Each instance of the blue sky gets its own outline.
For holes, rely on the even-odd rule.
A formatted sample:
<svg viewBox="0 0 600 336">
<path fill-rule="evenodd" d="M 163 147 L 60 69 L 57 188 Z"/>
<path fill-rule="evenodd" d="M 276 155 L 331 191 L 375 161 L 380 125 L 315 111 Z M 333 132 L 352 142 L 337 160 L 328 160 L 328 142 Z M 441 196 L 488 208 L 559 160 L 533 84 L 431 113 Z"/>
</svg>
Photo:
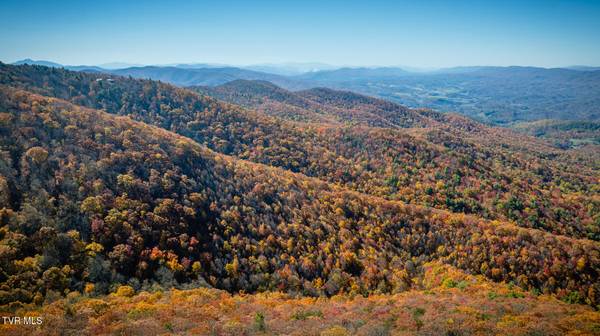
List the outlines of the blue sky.
<svg viewBox="0 0 600 336">
<path fill-rule="evenodd" d="M 50 60 L 65 64 L 98 64 L 115 61 L 148 64 L 199 62 L 239 64 L 294 62 L 322 62 L 337 65 L 399 65 L 421 67 L 441 67 L 463 65 L 529 65 L 550 67 L 572 65 L 600 65 L 600 1 L 459 1 L 278 1 L 53 1 L 1 0 L 0 5 L 0 61 L 11 62 L 25 58 Z"/>
</svg>

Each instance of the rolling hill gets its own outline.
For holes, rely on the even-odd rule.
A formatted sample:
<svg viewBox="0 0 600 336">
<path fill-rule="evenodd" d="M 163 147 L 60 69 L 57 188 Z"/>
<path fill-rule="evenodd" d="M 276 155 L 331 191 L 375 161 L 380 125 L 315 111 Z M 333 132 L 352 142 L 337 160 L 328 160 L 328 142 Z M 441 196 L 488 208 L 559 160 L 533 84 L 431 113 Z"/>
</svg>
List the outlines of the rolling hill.
<svg viewBox="0 0 600 336">
<path fill-rule="evenodd" d="M 292 92 L 263 81 L 238 81 L 212 88 L 196 87 L 197 92 L 156 81 L 38 66 L 0 64 L 0 305 L 7 313 L 41 308 L 59 324 L 65 314 L 82 317 L 82 330 L 94 323 L 86 313 L 98 305 L 93 318 L 106 319 L 103 329 L 119 329 L 113 322 L 126 316 L 116 307 L 113 316 L 104 309 L 117 302 L 167 314 L 166 305 L 176 305 L 177 292 L 162 301 L 142 293 L 172 288 L 189 289 L 184 295 L 206 295 L 230 300 L 224 291 L 254 293 L 251 297 L 237 296 L 232 300 L 256 300 L 264 292 L 284 292 L 296 297 L 373 296 L 374 308 L 387 310 L 384 297 L 405 302 L 408 293 L 419 297 L 419 308 L 430 295 L 427 311 L 448 314 L 432 308 L 441 305 L 458 309 L 461 301 L 473 309 L 489 299 L 489 315 L 498 331 L 510 329 L 509 316 L 525 319 L 524 309 L 507 311 L 506 305 L 522 305 L 539 312 L 549 309 L 566 321 L 568 312 L 583 314 L 576 330 L 593 329 L 599 315 L 588 307 L 563 305 L 560 301 L 597 307 L 600 302 L 600 244 L 599 153 L 594 143 L 566 150 L 542 140 L 506 129 L 487 126 L 462 116 L 406 107 L 354 93 L 323 88 Z M 270 310 L 254 317 L 259 329 L 286 324 Z M 409 329 L 430 320 L 429 328 L 441 328 L 436 316 L 423 312 L 413 315 Z M 480 318 L 460 310 L 454 317 L 466 320 L 465 331 Z M 541 329 L 555 333 L 565 329 L 550 319 Z M 529 321 L 515 324 L 527 331 L 537 327 Z M 359 332 L 361 325 L 345 325 L 346 332 Z M 324 299 L 326 307 L 334 307 L 335 299 Z M 142 321 L 143 313 L 126 317 Z M 197 287 L 217 288 L 194 293 Z M 402 319 L 396 319 L 389 325 L 398 327 Z M 328 316 L 335 313 L 321 307 Z"/>
<path fill-rule="evenodd" d="M 378 99 L 349 92 L 344 92 L 321 88 L 295 92 L 286 90 L 266 81 L 235 80 L 216 87 L 204 86 L 190 88 L 198 92 L 232 103 L 261 111 L 269 115 L 297 121 L 341 124 L 346 123 L 377 127 L 401 128 L 422 126 L 435 124 L 434 121 L 402 106 Z"/>
</svg>

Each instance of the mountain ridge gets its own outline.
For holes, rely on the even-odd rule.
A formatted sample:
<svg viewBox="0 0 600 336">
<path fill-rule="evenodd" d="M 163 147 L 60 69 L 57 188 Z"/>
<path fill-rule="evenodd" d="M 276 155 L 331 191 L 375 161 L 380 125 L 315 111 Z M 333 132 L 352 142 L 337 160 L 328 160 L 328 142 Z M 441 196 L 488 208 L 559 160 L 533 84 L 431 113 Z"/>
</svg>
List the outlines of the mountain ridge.
<svg viewBox="0 0 600 336">
<path fill-rule="evenodd" d="M 293 93 L 262 82 L 240 82 L 259 95 L 266 89 L 335 107 L 335 111 L 379 109 L 388 106 L 436 121 L 433 125 L 399 128 L 291 121 L 156 81 L 36 66 L 0 65 L 0 169 L 2 244 L 0 259 L 5 273 L 0 293 L 0 303 L 34 302 L 70 290 L 102 295 L 127 285 L 135 290 L 179 286 L 210 286 L 233 292 L 283 291 L 310 296 L 330 296 L 342 293 L 361 295 L 398 292 L 419 288 L 427 262 L 440 262 L 496 282 L 512 282 L 523 289 L 550 294 L 569 302 L 597 305 L 599 289 L 596 279 L 600 271 L 597 182 L 599 166 L 584 151 L 559 149 L 544 141 L 504 129 L 487 126 L 458 115 L 408 109 L 370 97 L 327 89 Z M 39 280 L 53 278 L 44 288 Z"/>
<path fill-rule="evenodd" d="M 136 264 L 137 254 L 131 255 L 126 251 L 134 249 L 145 263 L 159 267 L 144 255 L 144 249 L 158 248 L 158 254 L 169 246 L 179 246 L 172 243 L 159 243 L 158 237 L 142 231 L 146 220 L 162 222 L 161 215 L 167 221 L 155 228 L 181 238 L 181 228 L 187 228 L 187 234 L 205 230 L 226 237 L 228 242 L 239 249 L 234 259 L 228 252 L 227 244 L 222 246 L 220 240 L 207 240 L 208 236 L 193 234 L 203 245 L 199 252 L 208 251 L 214 258 L 227 260 L 230 266 L 208 263 L 194 252 L 182 252 L 175 247 L 176 260 L 171 256 L 172 269 L 180 279 L 193 276 L 184 257 L 202 261 L 203 276 L 212 284 L 225 289 L 258 288 L 245 280 L 247 276 L 261 271 L 249 267 L 248 258 L 257 254 L 246 244 L 255 238 L 266 242 L 271 239 L 269 233 L 240 236 L 246 229 L 238 224 L 238 220 L 244 218 L 258 230 L 261 222 L 256 222 L 256 210 L 264 216 L 261 221 L 280 218 L 276 209 L 260 203 L 259 199 L 283 202 L 278 207 L 287 213 L 294 207 L 284 210 L 300 201 L 305 203 L 303 209 L 323 208 L 313 214 L 289 212 L 290 220 L 270 228 L 280 232 L 284 239 L 298 229 L 303 237 L 306 229 L 314 230 L 312 223 L 302 221 L 319 214 L 328 218 L 322 229 L 331 233 L 323 240 L 341 239 L 340 244 L 351 236 L 361 238 L 353 243 L 363 247 L 359 250 L 355 247 L 340 254 L 341 268 L 352 278 L 356 276 L 357 286 L 376 286 L 377 282 L 370 285 L 368 278 L 357 278 L 364 275 L 365 263 L 371 257 L 364 253 L 367 246 L 375 253 L 391 258 L 386 249 L 393 249 L 395 255 L 430 256 L 472 271 L 479 271 L 478 254 L 469 255 L 452 253 L 461 251 L 463 245 L 473 249 L 477 244 L 497 242 L 499 238 L 511 240 L 510 244 L 503 244 L 501 249 L 513 250 L 512 244 L 523 245 L 531 252 L 548 253 L 548 247 L 578 251 L 569 258 L 577 260 L 582 254 L 591 267 L 587 276 L 578 275 L 569 269 L 552 268 L 551 272 L 558 280 L 569 276 L 579 286 L 591 289 L 598 262 L 598 245 L 592 241 L 558 236 L 535 229 L 523 229 L 509 223 L 487 222 L 472 216 L 458 215 L 444 211 L 391 201 L 330 185 L 322 181 L 276 168 L 221 155 L 195 143 L 191 140 L 161 129 L 99 111 L 78 108 L 69 103 L 51 98 L 46 98 L 3 87 L 3 110 L 8 109 L 13 117 L 9 117 L 9 125 L 16 122 L 20 130 L 29 124 L 37 129 L 39 139 L 44 139 L 44 132 L 54 132 L 54 139 L 64 138 L 64 145 L 74 151 L 71 164 L 61 167 L 61 175 L 69 176 L 77 171 L 80 164 L 75 161 L 88 157 L 86 165 L 93 164 L 94 160 L 103 166 L 112 165 L 118 170 L 102 177 L 106 189 L 98 196 L 91 185 L 84 186 L 85 192 L 78 197 L 81 201 L 81 211 L 93 221 L 104 217 L 102 225 L 110 225 L 116 213 L 102 209 L 113 197 L 116 207 L 129 212 L 129 224 L 122 228 L 134 235 L 141 234 L 145 242 L 143 246 L 130 242 L 119 234 L 114 237 L 103 230 L 92 229 L 92 240 L 107 248 L 108 257 L 122 274 L 135 274 L 143 280 L 148 271 L 140 270 L 132 273 L 123 267 L 131 263 Z M 45 182 L 48 176 L 44 166 L 54 164 L 63 154 L 54 150 L 62 145 L 57 142 L 43 146 L 48 156 L 39 156 L 43 153 L 38 148 L 34 154 L 32 147 L 22 153 L 27 159 L 19 169 L 26 169 L 20 175 L 40 180 L 42 184 L 30 184 L 31 193 L 24 189 L 29 198 L 30 206 L 43 199 L 47 192 L 54 193 L 60 190 Z M 176 183 L 174 187 L 182 189 L 183 194 L 172 200 L 159 198 L 153 200 L 144 196 L 143 187 L 145 178 L 151 178 L 152 172 L 142 172 L 151 167 L 168 173 L 163 166 L 169 167 L 174 164 L 196 182 Z M 550 258 L 544 260 L 545 267 L 537 264 L 538 260 L 522 259 L 518 274 L 532 267 L 540 272 L 535 274 L 528 270 L 527 277 L 546 283 L 549 278 L 544 274 L 554 261 Z M 166 207 L 173 207 L 171 211 L 189 211 L 190 219 L 182 219 L 187 224 L 181 227 L 168 224 L 174 214 L 164 213 Z M 193 209 L 210 209 L 211 215 L 192 215 L 191 210 L 178 209 L 179 201 L 185 204 L 188 197 L 199 198 Z M 295 259 L 302 260 L 307 254 L 313 253 L 307 242 L 297 241 L 296 250 L 292 247 L 292 253 Z M 77 140 L 89 137 L 88 132 L 104 131 L 104 140 L 96 144 Z M 402 245 L 392 237 L 391 232 L 422 237 L 415 241 L 405 240 Z M 151 201 L 154 215 L 143 221 L 140 205 Z M 274 271 L 282 277 L 288 272 L 274 261 L 270 261 Z M 368 237 L 369 232 L 388 241 L 382 246 L 377 244 Z M 128 148 L 127 150 L 107 151 L 106 146 L 111 143 Z M 159 153 L 170 153 L 172 164 L 158 158 Z M 206 226 L 193 225 L 195 216 L 201 216 Z M 79 259 L 74 259 L 69 263 L 73 269 L 80 269 Z M 12 113 L 33 110 L 32 118 Z M 264 278 L 258 282 L 276 284 L 281 280 Z M 82 238 L 71 237 L 73 244 L 91 234 L 81 231 Z M 389 280 L 393 286 L 401 286 L 404 280 Z M 332 288 L 326 288 L 331 295 L 340 289 L 331 283 Z M 65 130 L 62 136 L 56 130 L 56 122 Z M 298 268 L 299 275 L 307 277 L 306 269 Z M 207 189 L 196 196 L 190 191 Z M 106 183 L 112 179 L 120 181 L 118 185 Z M 143 170 L 136 160 L 142 160 L 146 165 Z M 3 218 L 12 218 L 11 213 L 3 212 Z M 379 233 L 376 228 L 383 225 L 387 229 Z M 24 137 L 12 137 L 18 144 Z M 149 144 L 161 144 L 160 147 L 144 147 Z M 233 193 L 226 197 L 217 198 L 222 193 Z M 255 211 L 241 210 L 245 207 L 254 207 Z M 4 232 L 5 239 L 14 235 Z M 226 233 L 230 229 L 235 230 L 233 235 Z M 369 212 L 376 212 L 377 216 L 369 216 Z M 598 300 L 588 294 L 587 299 Z M 305 289 L 310 290 L 311 286 L 304 284 Z M 167 192 L 172 187 L 163 186 Z M 494 271 L 492 277 L 500 276 Z M 520 277 L 520 282 L 529 282 Z M 172 139 L 164 143 L 161 139 Z M 92 168 L 88 173 L 96 174 Z M 163 191 L 157 190 L 151 193 L 159 193 Z M 47 125 L 39 128 L 40 123 Z M 478 266 L 470 265 L 472 261 Z"/>
<path fill-rule="evenodd" d="M 171 130 L 204 144 L 215 151 L 317 177 L 332 183 L 341 183 L 359 191 L 409 202 L 426 202 L 438 207 L 461 212 L 485 214 L 493 218 L 513 218 L 522 226 L 542 227 L 581 236 L 599 237 L 598 229 L 593 225 L 594 207 L 585 210 L 584 204 L 594 204 L 592 187 L 597 166 L 597 154 L 583 157 L 555 148 L 544 142 L 500 128 L 489 128 L 461 116 L 425 112 L 447 124 L 437 124 L 435 128 L 396 129 L 292 123 L 255 111 L 221 103 L 208 97 L 158 82 L 112 77 L 113 81 L 97 81 L 105 75 L 75 73 L 59 69 L 27 67 L 13 68 L 0 66 L 0 83 L 6 82 L 39 93 L 65 99 L 93 108 L 99 108 Z M 560 194 L 557 199 L 546 197 L 562 180 L 569 180 L 569 193 L 584 191 L 573 199 Z M 45 79 L 54 79 L 54 91 L 48 89 Z M 520 185 L 519 180 L 533 181 L 529 186 Z M 561 217 L 554 214 L 553 208 L 562 209 Z M 494 181 L 493 185 L 481 183 L 481 179 Z M 133 93 L 136 100 L 129 99 Z"/>
<path fill-rule="evenodd" d="M 600 90 L 600 73 L 592 68 L 548 68 L 517 66 L 502 67 L 491 66 L 458 67 L 422 72 L 409 71 L 396 67 L 360 67 L 308 72 L 298 75 L 284 75 L 255 71 L 247 67 L 223 67 L 219 65 L 188 65 L 192 68 L 176 66 L 150 66 L 110 70 L 89 66 L 65 66 L 72 70 L 112 73 L 159 80 L 180 86 L 216 86 L 239 79 L 254 80 L 266 80 L 288 90 L 302 90 L 317 87 L 325 87 L 341 90 L 347 90 L 385 99 L 413 108 L 429 108 L 444 112 L 457 112 L 486 123 L 504 126 L 510 126 L 516 123 L 545 119 L 556 119 L 589 121 L 600 120 L 598 94 Z"/>
</svg>

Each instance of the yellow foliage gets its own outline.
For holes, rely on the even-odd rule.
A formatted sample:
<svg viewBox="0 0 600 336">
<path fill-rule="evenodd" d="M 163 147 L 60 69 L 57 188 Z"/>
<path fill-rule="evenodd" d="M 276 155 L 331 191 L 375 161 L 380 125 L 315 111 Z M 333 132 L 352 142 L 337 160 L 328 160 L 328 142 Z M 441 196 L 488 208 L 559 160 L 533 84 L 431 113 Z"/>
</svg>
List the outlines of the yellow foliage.
<svg viewBox="0 0 600 336">
<path fill-rule="evenodd" d="M 76 240 L 80 240 L 80 233 L 76 230 L 69 230 L 67 233 L 67 234 L 71 239 Z"/>
<path fill-rule="evenodd" d="M 348 331 L 344 328 L 338 325 L 337 325 L 325 330 L 320 333 L 320 336 L 344 336 L 349 335 Z"/>
<path fill-rule="evenodd" d="M 584 270 L 586 265 L 586 261 L 584 257 L 582 257 L 578 259 L 576 266 L 578 271 L 582 271 Z"/>
<path fill-rule="evenodd" d="M 29 148 L 25 154 L 27 158 L 28 156 L 34 163 L 38 164 L 42 163 L 46 161 L 49 155 L 47 150 L 41 147 L 37 146 L 35 147 Z"/>
<path fill-rule="evenodd" d="M 183 270 L 183 266 L 178 262 L 176 258 L 172 258 L 174 259 L 170 259 L 166 264 L 168 268 L 174 271 L 179 271 Z"/>
<path fill-rule="evenodd" d="M 85 287 L 84 288 L 84 292 L 87 294 L 89 294 L 93 292 L 95 288 L 95 285 L 92 283 L 86 283 Z"/>
<path fill-rule="evenodd" d="M 202 267 L 200 262 L 199 261 L 195 261 L 192 265 L 192 271 L 195 273 L 199 273 L 201 271 Z"/>
<path fill-rule="evenodd" d="M 38 267 L 38 261 L 36 258 L 30 257 L 26 257 L 25 259 L 21 260 L 15 260 L 14 263 L 15 266 L 24 270 L 36 270 Z"/>
<path fill-rule="evenodd" d="M 155 312 L 159 307 L 159 305 L 156 305 L 142 301 L 143 302 L 138 302 L 128 313 L 128 317 L 135 319 L 148 316 Z"/>
<path fill-rule="evenodd" d="M 131 297 L 135 294 L 135 290 L 130 286 L 126 285 L 122 286 L 119 286 L 116 292 L 115 293 L 116 296 L 121 297 Z"/>
<path fill-rule="evenodd" d="M 94 256 L 98 253 L 102 252 L 104 249 L 104 248 L 101 244 L 94 242 L 91 243 L 85 246 L 85 248 L 89 256 Z"/>
</svg>

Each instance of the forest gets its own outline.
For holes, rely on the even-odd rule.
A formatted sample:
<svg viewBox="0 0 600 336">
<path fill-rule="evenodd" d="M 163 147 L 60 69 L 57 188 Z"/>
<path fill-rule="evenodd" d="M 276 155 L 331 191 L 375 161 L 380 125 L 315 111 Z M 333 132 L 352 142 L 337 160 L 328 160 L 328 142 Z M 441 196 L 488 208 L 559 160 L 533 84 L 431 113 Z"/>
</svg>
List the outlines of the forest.
<svg viewBox="0 0 600 336">
<path fill-rule="evenodd" d="M 391 102 L 346 91 L 318 88 L 293 92 L 262 81 L 235 81 L 220 86 L 183 88 L 156 81 L 38 66 L 0 64 L 0 310 L 59 309 L 67 314 L 71 306 L 89 307 L 99 303 L 98 319 L 114 304 L 116 312 L 129 305 L 173 305 L 181 292 L 214 302 L 265 300 L 275 304 L 306 304 L 310 310 L 290 319 L 304 322 L 310 314 L 336 314 L 319 301 L 345 297 L 343 307 L 360 306 L 355 300 L 372 300 L 378 308 L 393 298 L 408 304 L 407 292 L 423 299 L 431 294 L 441 302 L 453 294 L 463 297 L 450 306 L 477 308 L 483 295 L 491 301 L 498 324 L 504 318 L 493 288 L 502 293 L 503 305 L 522 299 L 532 309 L 577 312 L 590 334 L 600 330 L 600 174 L 600 152 L 593 142 L 570 148 L 508 129 L 489 126 L 455 114 L 445 114 L 426 109 L 411 109 Z M 462 334 L 451 326 L 433 330 L 433 311 L 414 310 L 396 313 L 387 330 L 409 313 L 411 324 L 406 328 Z M 276 328 L 274 311 L 251 312 L 254 333 Z M 360 333 L 362 325 L 321 325 L 332 332 Z M 473 316 L 460 311 L 466 330 L 477 331 Z M 548 335 L 566 331 L 548 321 Z M 242 326 L 231 326 L 230 334 L 248 333 Z M 511 329 L 508 323 L 495 325 L 499 333 Z M 552 130 L 571 131 L 570 127 L 557 125 Z"/>
</svg>

